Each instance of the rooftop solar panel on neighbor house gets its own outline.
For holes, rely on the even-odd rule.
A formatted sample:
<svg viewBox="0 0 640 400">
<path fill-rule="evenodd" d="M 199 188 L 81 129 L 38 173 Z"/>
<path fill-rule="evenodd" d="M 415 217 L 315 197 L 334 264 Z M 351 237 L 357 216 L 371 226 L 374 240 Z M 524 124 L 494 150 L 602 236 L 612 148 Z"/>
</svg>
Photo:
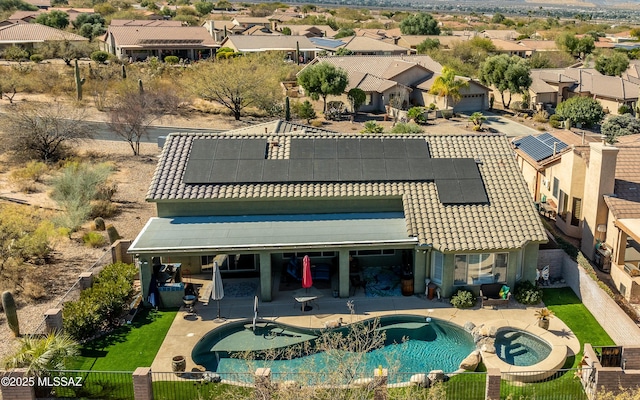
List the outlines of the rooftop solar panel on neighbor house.
<svg viewBox="0 0 640 400">
<path fill-rule="evenodd" d="M 372 138 L 291 138 L 290 143 L 289 159 L 267 159 L 267 139 L 247 139 L 213 138 L 209 139 L 194 139 L 182 181 L 188 184 L 280 183 L 303 182 L 411 181 L 435 181 L 442 204 L 463 204 L 484 203 L 488 200 L 477 164 L 471 158 L 430 158 L 428 143 L 424 139 Z"/>
<path fill-rule="evenodd" d="M 547 133 L 545 133 L 537 137 L 530 135 L 519 139 L 513 142 L 515 146 L 533 159 L 538 162 L 554 155 L 554 143 L 555 145 L 555 153 L 557 153 L 569 146 L 560 140 Z"/>
</svg>

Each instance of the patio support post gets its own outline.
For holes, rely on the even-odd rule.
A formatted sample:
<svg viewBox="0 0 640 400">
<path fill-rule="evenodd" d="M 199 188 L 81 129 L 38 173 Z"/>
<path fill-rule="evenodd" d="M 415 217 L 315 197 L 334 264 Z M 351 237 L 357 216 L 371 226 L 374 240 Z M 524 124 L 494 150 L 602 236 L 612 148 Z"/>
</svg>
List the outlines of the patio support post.
<svg viewBox="0 0 640 400">
<path fill-rule="evenodd" d="M 151 373 L 151 369 L 148 367 L 138 367 L 133 373 L 133 378 L 134 400 L 153 400 L 152 378 Z"/>
<path fill-rule="evenodd" d="M 34 385 L 22 385 L 18 384 L 12 385 L 9 383 L 0 385 L 0 393 L 2 398 L 6 400 L 32 400 L 36 399 L 35 394 Z M 23 380 L 20 378 L 27 378 L 27 368 L 19 368 L 6 371 L 0 374 L 3 377 L 9 377 L 13 379 L 17 382 Z"/>
<path fill-rule="evenodd" d="M 255 400 L 271 400 L 271 372 L 270 368 L 257 368 L 255 372 L 254 378 L 255 388 Z"/>
<path fill-rule="evenodd" d="M 261 297 L 262 302 L 270 302 L 272 299 L 272 278 L 271 257 L 270 253 L 266 251 L 259 252 L 260 268 L 260 275 Z"/>
<path fill-rule="evenodd" d="M 139 269 L 140 282 L 142 294 L 142 298 L 146 306 L 150 306 L 147 301 L 149 294 L 149 286 L 151 281 L 152 271 L 150 260 L 152 258 L 149 256 L 140 256 L 137 261 L 138 271 Z"/>
<path fill-rule="evenodd" d="M 415 256 L 414 261 L 414 293 L 425 293 L 425 279 L 427 275 L 427 259 L 428 251 L 421 249 L 414 252 Z"/>
<path fill-rule="evenodd" d="M 339 296 L 342 298 L 348 298 L 350 293 L 349 288 L 350 283 L 349 280 L 349 249 L 341 249 L 339 252 L 339 269 L 338 267 L 339 275 Z"/>
<path fill-rule="evenodd" d="M 501 374 L 499 368 L 488 368 L 486 376 L 486 385 L 485 400 L 499 400 L 500 398 Z"/>
<path fill-rule="evenodd" d="M 376 368 L 374 371 L 374 400 L 384 400 L 388 399 L 387 385 L 388 379 L 388 369 Z"/>
</svg>

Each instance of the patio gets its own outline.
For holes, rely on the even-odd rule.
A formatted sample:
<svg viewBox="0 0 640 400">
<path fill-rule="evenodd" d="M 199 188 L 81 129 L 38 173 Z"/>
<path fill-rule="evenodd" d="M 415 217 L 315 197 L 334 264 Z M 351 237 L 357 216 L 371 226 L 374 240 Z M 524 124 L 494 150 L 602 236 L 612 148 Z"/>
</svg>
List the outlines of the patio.
<svg viewBox="0 0 640 400">
<path fill-rule="evenodd" d="M 351 315 L 345 299 L 333 298 L 330 289 L 323 289 L 321 298 L 315 300 L 321 307 L 313 307 L 312 311 L 303 312 L 299 306 L 295 307 L 291 291 L 275 292 L 272 301 L 268 303 L 259 303 L 259 318 L 275 320 L 288 324 L 304 327 L 322 328 L 326 322 L 342 318 L 346 324 L 373 317 L 391 314 L 409 314 L 427 316 L 452 322 L 462 327 L 467 321 L 478 325 L 491 321 L 499 320 L 506 326 L 514 326 L 539 333 L 533 311 L 538 307 L 526 307 L 512 300 L 508 307 L 503 307 L 498 309 L 480 308 L 479 304 L 470 309 L 458 309 L 451 306 L 447 301 L 429 300 L 421 295 L 405 297 L 390 297 L 368 298 L 360 291 L 348 300 L 353 300 L 355 312 Z M 184 318 L 189 311 L 183 307 L 178 313 L 151 367 L 153 371 L 172 371 L 172 356 L 183 355 L 187 360 L 186 371 L 197 367 L 190 358 L 192 348 L 206 333 L 223 324 L 215 322 L 217 311 L 215 302 L 211 301 L 207 306 L 199 302 L 196 306 L 198 319 Z M 550 321 L 549 334 L 544 337 L 553 347 L 567 345 L 568 355 L 578 354 L 580 350 L 579 341 L 560 319 L 555 318 Z M 253 317 L 254 297 L 234 298 L 225 297 L 221 302 L 221 314 L 227 322 Z M 543 363 L 536 365 L 536 370 L 557 367 Z"/>
</svg>

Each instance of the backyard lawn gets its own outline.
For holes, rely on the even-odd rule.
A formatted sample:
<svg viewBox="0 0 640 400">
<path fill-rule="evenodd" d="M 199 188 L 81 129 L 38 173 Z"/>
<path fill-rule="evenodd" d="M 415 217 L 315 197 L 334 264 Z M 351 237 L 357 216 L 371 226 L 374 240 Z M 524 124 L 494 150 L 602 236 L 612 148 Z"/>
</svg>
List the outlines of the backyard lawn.
<svg viewBox="0 0 640 400">
<path fill-rule="evenodd" d="M 141 311 L 132 324 L 118 328 L 116 331 L 103 337 L 87 343 L 81 347 L 81 355 L 70 365 L 68 369 L 81 370 L 110 371 L 133 371 L 138 367 L 150 367 L 178 311 L 158 311 L 145 309 Z"/>
</svg>

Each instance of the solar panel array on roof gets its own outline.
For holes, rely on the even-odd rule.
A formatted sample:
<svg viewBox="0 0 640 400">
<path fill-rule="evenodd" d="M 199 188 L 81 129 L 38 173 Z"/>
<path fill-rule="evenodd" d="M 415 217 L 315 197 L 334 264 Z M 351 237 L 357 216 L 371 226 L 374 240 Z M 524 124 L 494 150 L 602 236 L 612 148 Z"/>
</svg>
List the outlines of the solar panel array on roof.
<svg viewBox="0 0 640 400">
<path fill-rule="evenodd" d="M 555 146 L 555 154 L 568 147 L 568 145 L 548 133 L 545 133 L 536 137 L 531 135 L 519 139 L 514 142 L 515 146 L 528 155 L 537 162 L 545 159 L 554 155 L 554 144 Z"/>
<path fill-rule="evenodd" d="M 267 139 L 250 139 L 212 138 L 208 139 L 194 139 L 183 179 L 188 184 L 267 183 L 310 182 L 406 181 L 435 181 L 441 202 L 445 204 L 461 204 L 484 203 L 488 200 L 477 165 L 473 159 L 430 158 L 428 143 L 423 139 L 402 138 L 372 139 L 326 138 L 290 139 L 290 159 L 267 159 Z"/>
</svg>

